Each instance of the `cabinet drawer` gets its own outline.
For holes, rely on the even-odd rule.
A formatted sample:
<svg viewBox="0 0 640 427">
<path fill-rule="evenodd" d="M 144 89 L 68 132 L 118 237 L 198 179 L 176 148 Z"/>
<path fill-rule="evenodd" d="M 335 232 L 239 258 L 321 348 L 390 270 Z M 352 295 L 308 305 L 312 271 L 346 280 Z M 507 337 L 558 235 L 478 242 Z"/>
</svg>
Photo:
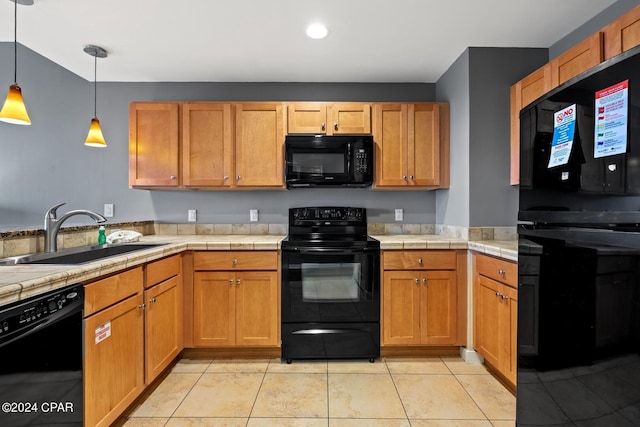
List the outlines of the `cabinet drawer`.
<svg viewBox="0 0 640 427">
<path fill-rule="evenodd" d="M 517 288 L 517 264 L 496 258 L 479 254 L 475 254 L 476 262 L 476 271 L 477 273 L 513 287 Z"/>
<path fill-rule="evenodd" d="M 233 270 L 277 270 L 278 266 L 278 259 L 276 251 L 204 251 L 194 253 L 194 270 L 222 270 L 226 271 Z"/>
<path fill-rule="evenodd" d="M 383 268 L 386 270 L 405 270 L 410 269 L 415 270 L 425 269 L 452 270 L 456 270 L 456 255 L 455 251 L 437 250 L 415 250 L 410 251 L 384 251 L 383 256 Z"/>
<path fill-rule="evenodd" d="M 181 273 L 181 255 L 175 255 L 170 257 L 166 258 L 147 264 L 146 269 L 146 275 L 145 288 L 148 288 L 177 275 Z"/>
<path fill-rule="evenodd" d="M 85 317 L 90 315 L 142 291 L 143 279 L 143 274 L 142 267 L 138 267 L 91 283 L 85 286 Z"/>
</svg>

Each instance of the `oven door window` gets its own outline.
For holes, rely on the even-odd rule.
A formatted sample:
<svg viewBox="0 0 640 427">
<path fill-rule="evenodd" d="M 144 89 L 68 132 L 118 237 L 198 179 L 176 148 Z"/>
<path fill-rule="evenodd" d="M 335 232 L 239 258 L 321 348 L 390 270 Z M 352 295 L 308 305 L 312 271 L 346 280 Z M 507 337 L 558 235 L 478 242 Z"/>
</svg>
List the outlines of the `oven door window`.
<svg viewBox="0 0 640 427">
<path fill-rule="evenodd" d="M 282 287 L 282 317 L 284 322 L 312 322 L 375 321 L 379 320 L 380 300 L 379 271 L 379 254 L 369 252 L 334 252 L 330 254 L 320 252 L 295 252 L 283 251 Z"/>
<path fill-rule="evenodd" d="M 360 300 L 360 289 L 362 276 L 361 271 L 361 265 L 358 263 L 303 263 L 301 266 L 302 290 L 302 298 L 303 302 L 353 302 Z"/>
</svg>

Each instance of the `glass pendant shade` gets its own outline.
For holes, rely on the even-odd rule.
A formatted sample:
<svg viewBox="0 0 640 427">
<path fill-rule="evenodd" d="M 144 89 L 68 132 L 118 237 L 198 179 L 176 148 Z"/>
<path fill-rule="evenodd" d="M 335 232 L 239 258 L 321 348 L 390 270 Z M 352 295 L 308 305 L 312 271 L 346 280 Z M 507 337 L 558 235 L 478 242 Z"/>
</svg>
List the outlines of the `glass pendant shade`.
<svg viewBox="0 0 640 427">
<path fill-rule="evenodd" d="M 0 121 L 2 121 L 13 124 L 26 125 L 30 125 L 31 121 L 27 112 L 22 95 L 20 87 L 16 84 L 12 84 L 9 89 L 6 99 L 2 108 L 0 111 Z"/>
<path fill-rule="evenodd" d="M 90 127 L 85 143 L 86 146 L 97 147 L 106 147 L 107 145 L 101 130 L 100 123 L 97 117 L 93 117 L 91 121 Z"/>
</svg>

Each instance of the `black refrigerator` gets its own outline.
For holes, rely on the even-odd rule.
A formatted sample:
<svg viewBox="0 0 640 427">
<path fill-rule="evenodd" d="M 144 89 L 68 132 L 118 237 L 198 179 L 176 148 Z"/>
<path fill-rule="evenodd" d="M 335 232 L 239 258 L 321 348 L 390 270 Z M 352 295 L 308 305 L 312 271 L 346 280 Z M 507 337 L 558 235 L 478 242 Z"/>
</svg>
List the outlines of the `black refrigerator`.
<svg viewBox="0 0 640 427">
<path fill-rule="evenodd" d="M 521 110 L 521 167 L 518 222 L 518 348 L 516 422 L 517 427 L 544 426 L 563 426 L 615 427 L 640 426 L 640 48 L 635 48 L 605 62 L 565 83 Z"/>
</svg>

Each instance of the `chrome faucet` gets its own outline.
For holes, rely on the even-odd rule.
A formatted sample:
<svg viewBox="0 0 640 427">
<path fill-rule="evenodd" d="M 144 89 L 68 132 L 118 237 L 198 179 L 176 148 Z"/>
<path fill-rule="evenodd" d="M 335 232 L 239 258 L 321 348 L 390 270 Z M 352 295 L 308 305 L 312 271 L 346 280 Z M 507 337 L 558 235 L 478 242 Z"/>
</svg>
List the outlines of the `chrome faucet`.
<svg viewBox="0 0 640 427">
<path fill-rule="evenodd" d="M 96 223 L 102 223 L 108 221 L 103 216 L 94 212 L 87 210 L 74 210 L 70 211 L 58 218 L 57 217 L 57 209 L 66 203 L 62 203 L 52 207 L 46 212 L 44 220 L 45 242 L 45 252 L 53 252 L 57 251 L 57 235 L 62 223 L 72 216 L 79 215 L 87 215 L 96 221 Z"/>
</svg>

